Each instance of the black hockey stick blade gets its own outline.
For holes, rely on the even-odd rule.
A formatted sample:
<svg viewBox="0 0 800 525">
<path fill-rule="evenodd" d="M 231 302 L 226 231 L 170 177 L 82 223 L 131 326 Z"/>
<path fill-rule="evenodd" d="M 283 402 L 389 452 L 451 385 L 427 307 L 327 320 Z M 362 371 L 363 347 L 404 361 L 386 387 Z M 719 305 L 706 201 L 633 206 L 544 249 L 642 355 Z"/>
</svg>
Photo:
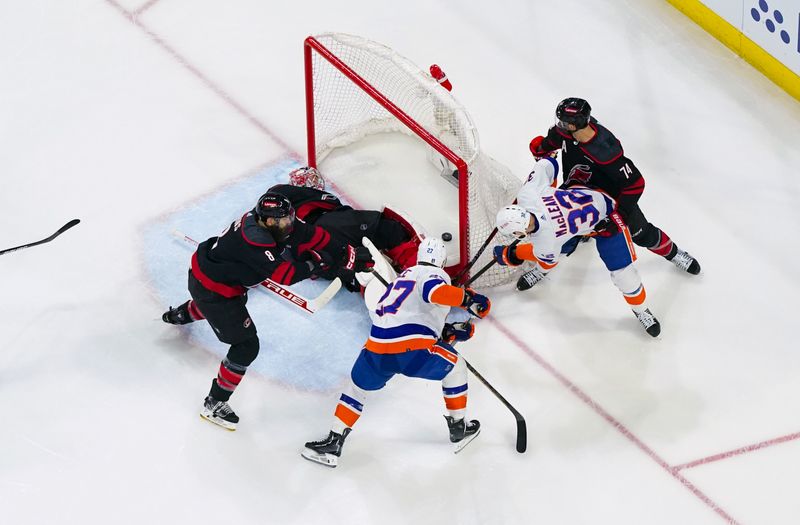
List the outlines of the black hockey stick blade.
<svg viewBox="0 0 800 525">
<path fill-rule="evenodd" d="M 60 235 L 69 229 L 80 223 L 80 219 L 73 219 L 60 228 L 53 234 L 46 238 L 39 241 L 3 250 L 0 251 L 0 255 L 6 254 L 15 251 L 35 246 L 49 242 L 53 240 Z"/>
<path fill-rule="evenodd" d="M 527 449 L 527 429 L 526 422 L 523 416 L 472 366 L 469 362 L 464 359 L 465 364 L 469 371 L 495 395 L 512 413 L 516 421 L 516 451 L 523 454 Z"/>
</svg>

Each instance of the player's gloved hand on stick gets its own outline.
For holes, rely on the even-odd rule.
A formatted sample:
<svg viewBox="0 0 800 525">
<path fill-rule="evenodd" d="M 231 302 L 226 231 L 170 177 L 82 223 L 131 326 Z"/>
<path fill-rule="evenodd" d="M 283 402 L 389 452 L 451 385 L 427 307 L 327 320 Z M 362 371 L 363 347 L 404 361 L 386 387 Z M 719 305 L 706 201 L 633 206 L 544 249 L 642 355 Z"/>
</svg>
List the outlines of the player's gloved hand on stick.
<svg viewBox="0 0 800 525">
<path fill-rule="evenodd" d="M 351 292 L 361 292 L 361 285 L 358 281 L 356 277 L 355 272 L 348 270 L 343 269 L 339 272 L 338 276 L 342 282 L 344 288 Z"/>
<path fill-rule="evenodd" d="M 331 256 L 326 252 L 318 252 L 314 250 L 308 250 L 299 255 L 299 260 L 307 265 L 312 276 L 320 277 L 332 280 L 335 276 L 334 265 Z"/>
<path fill-rule="evenodd" d="M 470 288 L 464 288 L 464 298 L 462 302 L 461 307 L 465 309 L 472 314 L 480 318 L 484 318 L 488 315 L 491 308 L 491 302 L 486 296 L 479 294 Z"/>
<path fill-rule="evenodd" d="M 466 321 L 454 323 L 445 323 L 441 338 L 446 343 L 451 344 L 455 342 L 460 342 L 469 340 L 474 334 L 475 328 L 470 319 Z"/>
<path fill-rule="evenodd" d="M 593 230 L 598 236 L 605 237 L 609 237 L 614 235 L 620 231 L 620 225 L 625 225 L 621 217 L 617 211 L 611 211 L 613 212 L 596 224 Z"/>
<path fill-rule="evenodd" d="M 355 272 L 362 272 L 367 271 L 374 266 L 374 261 L 369 251 L 366 247 L 362 246 L 355 247 L 351 245 L 347 245 L 343 259 L 340 265 L 340 267 L 344 270 Z"/>
<path fill-rule="evenodd" d="M 493 250 L 495 260 L 502 266 L 520 266 L 524 261 L 516 255 L 517 245 L 500 245 L 494 247 Z"/>
</svg>

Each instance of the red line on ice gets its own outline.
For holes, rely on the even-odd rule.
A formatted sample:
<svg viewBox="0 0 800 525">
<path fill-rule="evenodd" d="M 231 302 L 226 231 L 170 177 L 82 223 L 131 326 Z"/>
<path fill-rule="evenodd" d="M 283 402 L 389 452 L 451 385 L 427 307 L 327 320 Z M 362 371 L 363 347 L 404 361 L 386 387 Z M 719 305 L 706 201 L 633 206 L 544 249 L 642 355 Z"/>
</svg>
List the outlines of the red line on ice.
<svg viewBox="0 0 800 525">
<path fill-rule="evenodd" d="M 800 432 L 791 434 L 753 444 L 703 458 L 672 467 L 675 472 L 680 470 L 687 469 L 730 458 L 739 455 L 759 450 L 764 448 L 793 440 L 800 439 Z"/>
<path fill-rule="evenodd" d="M 513 332 L 500 322 L 490 317 L 490 322 L 521 350 L 536 362 L 596 413 L 610 424 L 626 438 L 679 482 L 716 513 L 731 524 L 737 524 L 738 522 L 709 497 L 671 466 L 627 428 L 624 424 L 611 415 L 588 395 L 514 334 Z"/>
</svg>

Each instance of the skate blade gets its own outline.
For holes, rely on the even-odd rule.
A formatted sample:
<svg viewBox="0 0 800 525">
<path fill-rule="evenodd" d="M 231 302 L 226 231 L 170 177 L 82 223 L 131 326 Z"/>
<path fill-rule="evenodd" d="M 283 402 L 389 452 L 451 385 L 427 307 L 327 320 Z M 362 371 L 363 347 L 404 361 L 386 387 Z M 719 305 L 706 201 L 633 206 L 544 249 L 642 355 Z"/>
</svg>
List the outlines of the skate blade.
<svg viewBox="0 0 800 525">
<path fill-rule="evenodd" d="M 226 421 L 204 413 L 200 413 L 201 418 L 206 420 L 230 431 L 236 431 L 236 423 L 231 423 Z"/>
<path fill-rule="evenodd" d="M 301 453 L 302 457 L 308 460 L 328 467 L 333 468 L 337 467 L 338 463 L 338 457 L 334 455 L 326 453 L 319 453 L 305 447 Z"/>
<path fill-rule="evenodd" d="M 457 454 L 473 440 L 480 434 L 481 429 L 478 429 L 478 431 L 471 435 L 466 437 L 460 441 L 453 444 L 453 450 L 454 454 Z"/>
</svg>

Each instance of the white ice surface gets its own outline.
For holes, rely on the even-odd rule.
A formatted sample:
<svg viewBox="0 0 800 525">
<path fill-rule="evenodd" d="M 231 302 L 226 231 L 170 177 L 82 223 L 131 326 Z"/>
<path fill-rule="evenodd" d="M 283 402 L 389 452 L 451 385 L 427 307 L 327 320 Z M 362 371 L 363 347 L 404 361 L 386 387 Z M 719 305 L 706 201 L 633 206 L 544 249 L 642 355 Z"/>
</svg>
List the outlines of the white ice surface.
<svg viewBox="0 0 800 525">
<path fill-rule="evenodd" d="M 0 389 L 4 412 L 0 441 L 0 522 L 21 524 L 150 523 L 548 523 L 703 524 L 707 523 L 790 524 L 799 522 L 800 447 L 796 439 L 690 468 L 673 468 L 800 432 L 800 361 L 794 335 L 800 279 L 797 248 L 800 148 L 800 104 L 664 2 L 599 0 L 375 3 L 178 0 L 30 0 L 0 3 L 0 249 L 44 238 L 74 216 L 83 222 L 52 243 L 0 257 Z M 305 137 L 301 42 L 306 35 L 333 30 L 359 34 L 389 45 L 420 65 L 441 64 L 479 127 L 483 148 L 523 177 L 531 164 L 526 143 L 550 125 L 555 104 L 567 95 L 587 97 L 599 119 L 613 129 L 648 181 L 642 205 L 649 218 L 700 259 L 704 274 L 692 278 L 640 249 L 639 265 L 652 309 L 664 325 L 662 338 L 651 341 L 637 326 L 590 245 L 583 246 L 541 288 L 522 295 L 509 289 L 491 290 L 493 321 L 481 323 L 474 341 L 463 345 L 465 355 L 528 419 L 529 451 L 514 453 L 512 416 L 476 380 L 470 383 L 470 412 L 483 423 L 482 435 L 457 457 L 449 452 L 438 384 L 398 378 L 370 399 L 335 471 L 301 460 L 302 443 L 326 433 L 340 384 L 357 349 L 344 342 L 358 330 L 358 305 L 338 296 L 329 313 L 344 333 L 297 355 L 267 345 L 231 401 L 243 422 L 234 434 L 201 421 L 198 411 L 224 348 L 190 330 L 164 325 L 158 318 L 167 305 L 183 302 L 186 263 L 167 231 L 169 221 L 188 216 L 197 236 L 219 232 L 247 201 L 244 190 L 280 164 L 303 161 Z M 285 325 L 280 303 L 253 291 L 254 317 L 263 338 L 321 341 L 330 324 Z M 232 209 L 202 207 L 212 201 Z"/>
</svg>

